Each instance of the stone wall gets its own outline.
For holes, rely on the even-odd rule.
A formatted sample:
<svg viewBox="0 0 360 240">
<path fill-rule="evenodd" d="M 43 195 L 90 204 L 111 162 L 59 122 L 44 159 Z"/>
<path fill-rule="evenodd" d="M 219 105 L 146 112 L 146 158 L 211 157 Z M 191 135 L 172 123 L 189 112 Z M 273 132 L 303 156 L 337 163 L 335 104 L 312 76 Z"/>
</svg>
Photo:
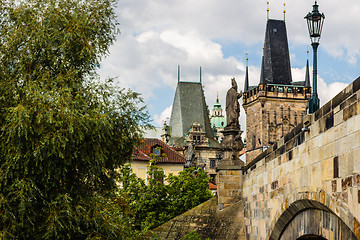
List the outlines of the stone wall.
<svg viewBox="0 0 360 240">
<path fill-rule="evenodd" d="M 244 214 L 243 209 L 243 202 L 241 201 L 221 211 L 219 211 L 217 207 L 218 205 L 216 196 L 206 202 L 171 220 L 148 233 L 146 237 L 151 240 L 155 236 L 161 239 L 179 240 L 188 233 L 194 231 L 200 234 L 203 239 L 209 238 L 210 239 L 226 240 L 230 239 L 239 240 L 245 240 Z"/>
<path fill-rule="evenodd" d="M 216 170 L 214 165 L 212 168 L 210 161 L 212 160 L 217 160 L 220 152 L 220 150 L 219 148 L 215 148 L 205 147 L 195 146 L 195 152 L 196 164 L 199 166 L 205 166 L 205 170 L 210 174 L 216 174 Z M 216 161 L 215 162 L 216 165 Z"/>
<path fill-rule="evenodd" d="M 307 116 L 303 119 L 303 124 L 297 126 L 273 145 L 245 166 L 226 164 L 219 164 L 218 171 L 220 176 L 218 184 L 219 192 L 219 198 L 224 204 L 224 209 L 219 210 L 219 202 L 214 198 L 165 224 L 153 231 L 163 239 L 181 239 L 187 232 L 194 231 L 202 234 L 204 238 L 233 240 L 238 239 L 258 240 L 267 239 L 293 239 L 311 236 L 320 236 L 324 238 L 337 240 L 348 239 L 360 239 L 360 154 L 360 82 L 360 77 L 315 113 Z"/>
<path fill-rule="evenodd" d="M 360 152 L 360 77 L 334 98 L 315 113 L 304 118 L 304 125 L 299 125 L 255 159 L 244 168 L 243 185 L 243 199 L 245 203 L 246 230 L 248 239 L 278 239 L 285 230 L 285 228 L 299 212 L 287 212 L 288 208 L 294 203 L 300 200 L 311 200 L 319 204 L 308 206 L 302 210 L 309 208 L 322 209 L 333 214 L 341 219 L 346 226 L 360 239 L 360 159 L 357 153 Z M 281 224 L 276 223 L 281 219 Z"/>
<path fill-rule="evenodd" d="M 267 88 L 272 87 L 276 89 L 281 86 L 270 86 L 264 85 L 264 90 L 260 91 L 250 99 L 245 97 L 243 106 L 246 112 L 246 145 L 247 151 L 246 160 L 247 164 L 263 151 L 262 147 L 266 147 L 271 145 L 289 132 L 292 128 L 300 123 L 305 115 L 308 102 L 306 93 L 307 89 L 302 89 L 302 93 L 297 93 L 297 90 L 291 93 L 287 93 L 287 87 L 282 87 L 286 89 L 283 94 L 276 91 L 272 92 Z"/>
</svg>

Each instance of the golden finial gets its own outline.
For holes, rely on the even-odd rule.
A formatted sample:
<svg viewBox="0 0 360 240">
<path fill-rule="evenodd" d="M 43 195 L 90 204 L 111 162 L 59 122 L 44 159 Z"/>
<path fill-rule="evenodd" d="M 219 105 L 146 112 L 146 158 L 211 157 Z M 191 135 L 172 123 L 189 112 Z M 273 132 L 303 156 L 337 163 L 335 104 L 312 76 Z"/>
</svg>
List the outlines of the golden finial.
<svg viewBox="0 0 360 240">
<path fill-rule="evenodd" d="M 269 1 L 267 1 L 267 20 L 269 20 Z"/>
<path fill-rule="evenodd" d="M 309 59 L 309 50 L 307 50 L 307 59 Z"/>
<path fill-rule="evenodd" d="M 216 99 L 218 103 L 219 97 L 218 96 L 219 92 L 218 90 L 217 93 L 217 99 Z"/>
<path fill-rule="evenodd" d="M 284 4 L 284 11 L 283 9 L 284 16 L 284 20 L 285 22 L 286 9 L 286 4 L 284 2 L 283 6 Z"/>
<path fill-rule="evenodd" d="M 246 53 L 246 66 L 248 66 L 248 53 Z"/>
</svg>

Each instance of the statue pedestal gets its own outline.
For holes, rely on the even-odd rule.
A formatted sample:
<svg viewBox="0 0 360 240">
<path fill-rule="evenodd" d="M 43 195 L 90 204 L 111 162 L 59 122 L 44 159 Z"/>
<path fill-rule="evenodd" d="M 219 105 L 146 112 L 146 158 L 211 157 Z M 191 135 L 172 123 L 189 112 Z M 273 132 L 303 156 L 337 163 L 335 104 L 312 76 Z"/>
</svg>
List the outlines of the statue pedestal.
<svg viewBox="0 0 360 240">
<path fill-rule="evenodd" d="M 244 145 L 241 138 L 242 130 L 241 132 L 240 127 L 225 127 L 223 131 L 222 132 L 224 136 L 223 140 L 221 144 L 221 150 L 224 154 L 223 160 L 220 162 L 224 162 L 226 161 L 228 165 L 236 165 L 239 161 L 242 162 L 239 158 L 239 154 L 240 152 L 244 147 Z M 233 163 L 228 162 L 229 160 Z"/>
<path fill-rule="evenodd" d="M 242 130 L 241 132 L 240 127 L 227 127 L 221 132 L 224 134 L 224 138 L 221 144 L 221 149 L 224 154 L 224 158 L 219 162 L 216 170 L 217 172 L 217 186 L 218 206 L 220 210 L 237 202 L 241 199 L 242 193 L 242 169 L 245 163 L 239 159 L 239 152 L 243 149 L 244 145 L 241 138 Z"/>
</svg>

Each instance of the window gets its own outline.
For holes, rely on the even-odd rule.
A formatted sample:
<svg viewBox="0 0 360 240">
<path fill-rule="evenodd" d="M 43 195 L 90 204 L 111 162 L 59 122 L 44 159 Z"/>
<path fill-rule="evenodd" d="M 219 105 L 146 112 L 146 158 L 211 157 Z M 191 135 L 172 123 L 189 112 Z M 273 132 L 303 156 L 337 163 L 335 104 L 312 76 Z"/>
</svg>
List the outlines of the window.
<svg viewBox="0 0 360 240">
<path fill-rule="evenodd" d="M 293 93 L 293 88 L 292 87 L 288 87 L 287 92 L 289 93 Z"/>
<path fill-rule="evenodd" d="M 279 85 L 278 90 L 278 92 L 281 93 L 285 92 L 284 91 L 284 87 L 280 87 Z"/>
<path fill-rule="evenodd" d="M 161 151 L 160 148 L 156 147 L 158 148 L 154 148 L 153 151 L 154 155 L 156 156 L 160 156 Z"/>
<path fill-rule="evenodd" d="M 270 92 L 274 92 L 274 86 L 268 86 L 268 91 Z"/>
</svg>

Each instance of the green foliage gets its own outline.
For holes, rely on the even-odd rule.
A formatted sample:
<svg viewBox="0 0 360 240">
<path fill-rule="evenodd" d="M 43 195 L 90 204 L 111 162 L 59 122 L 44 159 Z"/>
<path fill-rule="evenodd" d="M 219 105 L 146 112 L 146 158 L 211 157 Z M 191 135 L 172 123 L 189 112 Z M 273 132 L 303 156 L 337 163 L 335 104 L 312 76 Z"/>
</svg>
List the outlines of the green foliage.
<svg viewBox="0 0 360 240">
<path fill-rule="evenodd" d="M 133 234 L 131 227 L 133 216 L 126 200 L 116 195 L 116 186 L 117 169 L 130 158 L 134 148 L 141 138 L 143 126 L 148 127 L 149 116 L 144 111 L 143 103 L 138 93 L 114 88 L 111 81 L 100 82 L 96 73 L 102 59 L 115 39 L 118 29 L 114 12 L 115 0 L 0 0 L 0 194 L 0 239 L 109 239 L 130 238 Z"/>
<path fill-rule="evenodd" d="M 170 174 L 167 180 L 169 183 L 169 193 L 172 197 L 171 211 L 178 215 L 188 210 L 209 199 L 213 196 L 209 188 L 209 179 L 206 172 L 199 169 L 196 172 L 194 168 L 187 168 L 182 171 L 176 176 Z"/>
<path fill-rule="evenodd" d="M 136 229 L 144 232 L 160 225 L 176 216 L 181 214 L 188 210 L 213 197 L 209 189 L 209 179 L 206 173 L 200 170 L 196 172 L 194 168 L 189 168 L 180 172 L 178 176 L 170 174 L 166 179 L 163 169 L 157 166 L 154 161 L 148 166 L 147 178 L 147 185 L 144 180 L 138 178 L 132 172 L 130 165 L 125 165 L 121 170 L 120 181 L 124 187 L 120 190 L 121 194 L 127 197 L 130 208 L 134 211 L 135 217 L 134 225 Z"/>
</svg>

